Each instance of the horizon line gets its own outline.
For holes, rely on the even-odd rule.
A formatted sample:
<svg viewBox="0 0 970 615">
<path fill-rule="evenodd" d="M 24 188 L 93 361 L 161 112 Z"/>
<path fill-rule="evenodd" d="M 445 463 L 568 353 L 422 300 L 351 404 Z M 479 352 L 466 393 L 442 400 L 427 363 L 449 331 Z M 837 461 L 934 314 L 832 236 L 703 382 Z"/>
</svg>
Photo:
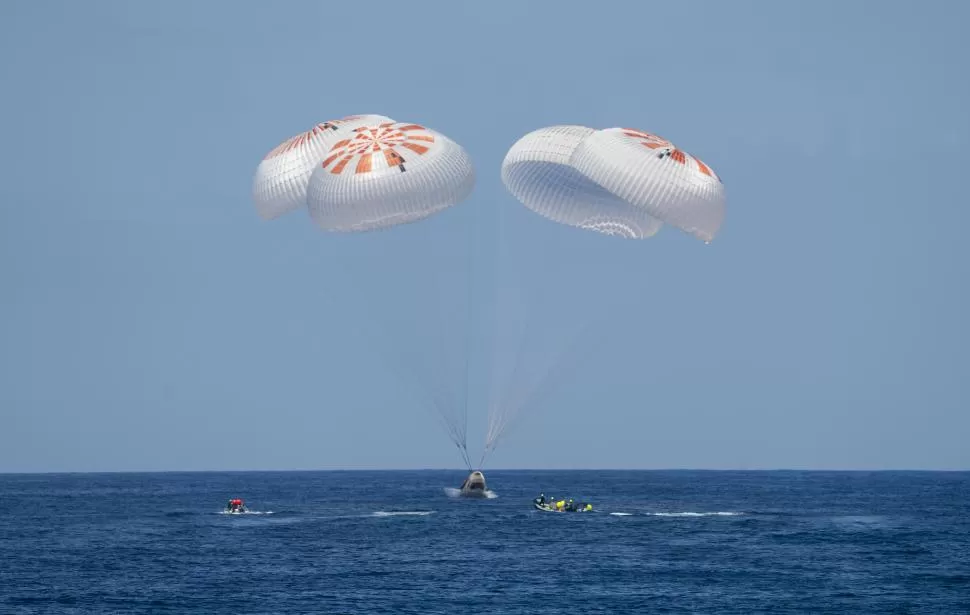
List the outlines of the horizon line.
<svg viewBox="0 0 970 615">
<path fill-rule="evenodd" d="M 450 472 L 463 473 L 471 471 L 463 468 L 422 467 L 406 468 L 381 468 L 352 467 L 348 468 L 301 468 L 279 469 L 169 469 L 139 470 L 135 469 L 113 470 L 42 470 L 8 471 L 0 470 L 0 476 L 47 475 L 93 475 L 116 474 L 216 474 L 300 473 L 429 472 Z M 714 468 L 694 467 L 640 468 L 606 467 L 584 468 L 577 467 L 567 468 L 515 468 L 509 467 L 478 471 L 487 472 L 710 472 L 737 473 L 800 472 L 823 473 L 861 473 L 865 472 L 898 473 L 963 473 L 970 472 L 970 468 L 811 468 L 788 467 L 766 468 Z"/>
</svg>

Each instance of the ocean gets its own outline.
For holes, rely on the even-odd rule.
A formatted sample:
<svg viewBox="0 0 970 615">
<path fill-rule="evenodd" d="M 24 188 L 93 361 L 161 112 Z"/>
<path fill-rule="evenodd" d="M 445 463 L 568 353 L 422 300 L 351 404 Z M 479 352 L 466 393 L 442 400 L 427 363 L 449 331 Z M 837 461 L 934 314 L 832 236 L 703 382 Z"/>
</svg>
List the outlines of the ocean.
<svg viewBox="0 0 970 615">
<path fill-rule="evenodd" d="M 468 473 L 457 471 L 386 471 L 64 474 L 0 475 L 0 613 L 168 613 L 176 614 L 336 613 L 440 614 L 572 613 L 970 613 L 970 472 L 485 471 L 492 499 L 468 500 L 449 495 Z M 558 514 L 533 510 L 530 500 L 540 493 L 592 502 L 594 513 Z M 228 516 L 222 512 L 229 497 L 243 497 L 252 514 Z"/>
</svg>

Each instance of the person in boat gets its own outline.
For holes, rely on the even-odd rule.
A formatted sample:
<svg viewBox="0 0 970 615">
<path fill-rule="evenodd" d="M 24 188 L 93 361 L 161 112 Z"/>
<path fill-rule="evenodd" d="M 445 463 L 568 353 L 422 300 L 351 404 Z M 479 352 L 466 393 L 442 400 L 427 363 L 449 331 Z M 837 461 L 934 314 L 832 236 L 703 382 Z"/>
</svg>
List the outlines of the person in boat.
<svg viewBox="0 0 970 615">
<path fill-rule="evenodd" d="M 543 493 L 540 493 L 539 496 L 534 499 L 534 501 L 537 505 L 544 506 L 546 503 L 546 499 Z"/>
<path fill-rule="evenodd" d="M 227 507 L 228 512 L 241 512 L 245 510 L 243 501 L 237 498 L 229 500 Z"/>
</svg>

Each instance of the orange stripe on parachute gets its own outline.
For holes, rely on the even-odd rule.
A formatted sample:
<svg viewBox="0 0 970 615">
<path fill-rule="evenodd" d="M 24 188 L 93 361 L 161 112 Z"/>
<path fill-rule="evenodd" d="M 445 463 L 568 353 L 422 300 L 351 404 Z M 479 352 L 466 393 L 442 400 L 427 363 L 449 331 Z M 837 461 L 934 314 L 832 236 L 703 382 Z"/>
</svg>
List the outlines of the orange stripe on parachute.
<svg viewBox="0 0 970 615">
<path fill-rule="evenodd" d="M 354 156 L 345 156 L 336 164 L 332 170 L 332 174 L 340 174 L 343 170 L 353 157 Z"/>
<path fill-rule="evenodd" d="M 399 145 L 408 149 L 415 152 L 420 155 L 422 155 L 427 152 L 429 148 L 426 146 L 414 143 L 404 142 Z"/>
<path fill-rule="evenodd" d="M 635 129 L 622 129 L 625 136 L 641 139 L 670 143 L 668 140 L 658 135 Z"/>
<path fill-rule="evenodd" d="M 694 159 L 697 164 L 700 171 L 701 172 L 711 177 L 714 177 L 712 170 L 705 164 L 700 160 L 694 157 Z"/>
<path fill-rule="evenodd" d="M 327 168 L 330 164 L 332 162 L 336 159 L 341 156 L 342 152 L 338 152 L 333 154 L 325 160 L 322 164 L 322 168 Z"/>
<path fill-rule="evenodd" d="M 359 174 L 371 172 L 372 168 L 372 153 L 366 153 L 361 156 L 355 169 L 355 173 Z"/>
<path fill-rule="evenodd" d="M 645 139 L 640 143 L 644 146 L 652 150 L 667 147 L 673 147 L 672 143 L 662 137 L 634 129 L 623 128 L 623 133 L 625 136 L 637 139 Z M 681 164 L 686 165 L 688 156 L 695 161 L 699 172 L 710 177 L 720 180 L 714 173 L 713 170 L 700 160 L 678 149 L 674 148 L 670 154 L 670 158 Z"/>
<path fill-rule="evenodd" d="M 292 137 L 283 143 L 278 145 L 265 155 L 264 160 L 268 160 L 277 156 L 284 154 L 297 147 L 303 142 L 307 140 L 307 133 L 302 133 L 302 134 Z"/>
</svg>

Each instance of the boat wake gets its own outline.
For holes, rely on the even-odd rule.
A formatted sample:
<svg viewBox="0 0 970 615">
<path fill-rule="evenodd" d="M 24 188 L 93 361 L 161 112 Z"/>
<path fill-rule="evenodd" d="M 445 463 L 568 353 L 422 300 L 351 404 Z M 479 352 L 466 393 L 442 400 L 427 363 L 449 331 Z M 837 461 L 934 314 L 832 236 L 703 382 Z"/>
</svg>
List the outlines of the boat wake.
<svg viewBox="0 0 970 615">
<path fill-rule="evenodd" d="M 443 488 L 445 494 L 449 497 L 454 498 L 458 498 L 463 497 L 460 489 L 456 488 L 448 487 Z M 484 499 L 494 499 L 499 497 L 496 493 L 491 490 L 485 490 L 484 495 Z M 471 497 L 468 499 L 476 499 Z"/>
<path fill-rule="evenodd" d="M 729 517 L 745 515 L 741 512 L 726 511 L 710 512 L 694 512 L 687 511 L 683 512 L 641 512 L 637 513 L 627 512 L 613 512 L 607 513 L 611 516 L 625 517 L 636 516 L 645 516 L 671 518 L 690 518 L 713 517 Z"/>
<path fill-rule="evenodd" d="M 721 516 L 739 516 L 745 514 L 740 512 L 655 512 L 653 513 L 647 513 L 651 516 L 664 517 L 698 517 Z"/>
<path fill-rule="evenodd" d="M 376 511 L 370 516 L 377 517 L 384 517 L 407 516 L 427 516 L 432 514 L 436 511 Z"/>
<path fill-rule="evenodd" d="M 232 516 L 239 515 L 239 516 L 246 515 L 270 515 L 275 514 L 274 511 L 256 511 L 248 510 L 244 512 L 231 512 L 223 510 L 216 514 L 219 514 Z"/>
</svg>

